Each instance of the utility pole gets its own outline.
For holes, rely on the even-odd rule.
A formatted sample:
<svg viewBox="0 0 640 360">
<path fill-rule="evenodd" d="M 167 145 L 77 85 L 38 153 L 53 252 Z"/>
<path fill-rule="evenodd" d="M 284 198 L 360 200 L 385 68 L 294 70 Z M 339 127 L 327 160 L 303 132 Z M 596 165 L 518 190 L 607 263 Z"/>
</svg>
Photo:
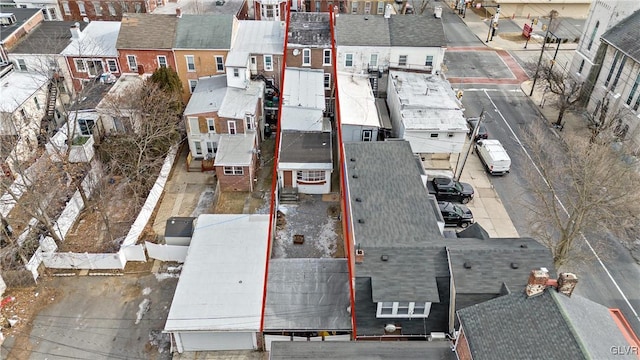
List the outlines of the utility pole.
<svg viewBox="0 0 640 360">
<path fill-rule="evenodd" d="M 481 123 L 484 121 L 485 113 L 484 107 L 483 107 L 477 123 L 471 135 L 469 147 L 465 153 L 460 164 L 460 156 L 458 159 L 454 173 L 454 180 L 459 181 L 464 167 L 468 158 L 468 157 L 472 150 L 475 144 L 475 138 L 478 134 Z"/>
<path fill-rule="evenodd" d="M 536 67 L 536 71 L 534 75 L 532 87 L 529 96 L 532 96 L 535 88 L 535 83 L 536 85 L 540 65 L 544 52 L 548 35 L 550 31 L 551 24 L 553 20 L 553 16 L 550 16 L 550 20 L 547 29 L 546 33 L 544 37 L 541 51 L 539 59 Z"/>
</svg>

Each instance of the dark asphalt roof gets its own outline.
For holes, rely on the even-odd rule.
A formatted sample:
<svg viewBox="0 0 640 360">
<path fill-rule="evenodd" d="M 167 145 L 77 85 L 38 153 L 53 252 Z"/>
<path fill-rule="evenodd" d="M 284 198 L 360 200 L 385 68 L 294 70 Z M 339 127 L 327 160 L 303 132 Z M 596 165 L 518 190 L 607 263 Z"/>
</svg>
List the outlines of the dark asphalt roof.
<svg viewBox="0 0 640 360">
<path fill-rule="evenodd" d="M 175 48 L 180 49 L 230 49 L 233 21 L 233 15 L 209 15 L 183 15 L 177 21 Z"/>
<path fill-rule="evenodd" d="M 307 259 L 270 259 L 265 312 L 265 331 L 292 331 L 296 330 L 303 331 L 351 331 L 351 317 L 347 309 L 350 305 L 349 290 L 349 276 L 346 259 L 330 259 L 311 258 Z"/>
<path fill-rule="evenodd" d="M 21 54 L 53 54 L 57 55 L 65 49 L 71 42 L 71 35 L 70 28 L 77 22 L 69 21 L 45 21 L 24 37 L 15 47 L 11 49 L 10 53 Z M 88 24 L 84 22 L 80 22 L 80 30 L 83 30 Z"/>
<path fill-rule="evenodd" d="M 7 14 L 11 13 L 14 14 L 16 21 L 14 24 L 6 26 L 2 26 L 1 31 L 1 35 L 0 39 L 3 41 L 14 33 L 18 29 L 24 25 L 28 20 L 41 11 L 40 9 L 32 8 L 24 8 L 6 7 L 2 6 L 4 7 L 0 7 L 0 12 L 4 14 L 7 13 Z"/>
<path fill-rule="evenodd" d="M 329 24 L 329 13 L 298 12 L 292 12 L 290 16 L 288 44 L 315 47 L 326 47 L 331 45 L 331 32 Z"/>
<path fill-rule="evenodd" d="M 392 15 L 388 20 L 382 16 L 364 15 L 353 15 L 341 14 L 336 20 L 336 37 L 337 45 L 350 46 L 381 46 L 412 47 L 441 47 L 446 46 L 446 42 L 442 20 L 432 16 L 410 15 Z"/>
<path fill-rule="evenodd" d="M 119 49 L 173 49 L 174 43 L 178 18 L 174 15 L 156 14 L 127 14 L 123 16 L 116 46 Z"/>
<path fill-rule="evenodd" d="M 95 109 L 104 97 L 109 91 L 114 84 L 103 84 L 97 81 L 97 80 L 85 84 L 80 98 L 76 99 L 72 104 L 70 108 L 72 111 L 79 110 L 90 110 Z"/>
<path fill-rule="evenodd" d="M 638 10 L 631 15 L 623 20 L 603 34 L 601 38 L 607 43 L 620 50 L 636 62 L 640 62 L 640 10 Z"/>
<path fill-rule="evenodd" d="M 541 295 L 528 298 L 523 290 L 459 310 L 458 315 L 469 345 L 474 360 L 551 359 L 609 359 L 632 358 L 637 355 L 624 357 L 611 351 L 611 347 L 629 345 L 606 307 L 574 294 L 568 297 L 549 287 Z"/>
<path fill-rule="evenodd" d="M 332 163 L 332 157 L 331 134 L 327 132 L 311 132 L 289 131 L 282 131 L 281 146 L 279 162 L 282 163 Z"/>
<path fill-rule="evenodd" d="M 457 237 L 462 238 L 469 238 L 488 239 L 491 237 L 490 236 L 482 226 L 478 223 L 475 223 L 463 230 L 457 233 Z"/>
<path fill-rule="evenodd" d="M 164 233 L 165 238 L 168 237 L 191 237 L 193 233 L 195 217 L 169 217 L 166 222 L 165 235 Z"/>
<path fill-rule="evenodd" d="M 406 360 L 455 360 L 455 353 L 451 351 L 449 343 L 445 341 L 423 342 L 388 342 L 366 341 L 334 341 L 308 342 L 278 341 L 271 344 L 270 360 L 300 359 L 313 360 L 342 359 L 361 360 L 401 359 Z"/>
</svg>

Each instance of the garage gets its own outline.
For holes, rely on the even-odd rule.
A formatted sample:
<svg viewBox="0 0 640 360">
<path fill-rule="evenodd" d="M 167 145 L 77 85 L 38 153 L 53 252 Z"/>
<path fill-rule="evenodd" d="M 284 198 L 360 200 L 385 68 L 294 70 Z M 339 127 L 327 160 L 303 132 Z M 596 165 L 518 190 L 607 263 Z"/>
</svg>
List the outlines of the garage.
<svg viewBox="0 0 640 360">
<path fill-rule="evenodd" d="M 189 351 L 207 351 L 213 348 L 219 350 L 257 349 L 256 334 L 249 332 L 189 332 L 180 332 L 174 334 L 174 340 L 178 348 L 189 349 Z"/>
</svg>

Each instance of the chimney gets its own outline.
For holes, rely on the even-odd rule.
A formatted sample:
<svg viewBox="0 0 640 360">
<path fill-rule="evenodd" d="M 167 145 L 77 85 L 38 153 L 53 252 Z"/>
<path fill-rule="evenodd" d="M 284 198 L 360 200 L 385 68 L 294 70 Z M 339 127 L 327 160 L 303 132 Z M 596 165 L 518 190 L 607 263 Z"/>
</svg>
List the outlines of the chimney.
<svg viewBox="0 0 640 360">
<path fill-rule="evenodd" d="M 385 7 L 384 14 L 384 18 L 389 19 L 391 16 L 392 9 L 392 5 L 391 4 L 387 4 Z"/>
<path fill-rule="evenodd" d="M 547 268 L 543 268 L 531 271 L 525 291 L 528 297 L 539 295 L 543 293 L 547 285 L 549 278 L 549 274 Z"/>
<path fill-rule="evenodd" d="M 70 30 L 72 39 L 76 40 L 80 39 L 81 35 L 80 25 L 77 21 L 75 24 L 70 27 Z"/>
<path fill-rule="evenodd" d="M 177 18 L 181 18 L 182 16 L 182 12 L 180 7 L 177 7 L 176 10 L 176 16 Z"/>
<path fill-rule="evenodd" d="M 557 288 L 558 292 L 562 293 L 570 297 L 572 294 L 577 284 L 578 280 L 576 275 L 572 273 L 560 273 L 558 280 L 558 286 Z"/>
<path fill-rule="evenodd" d="M 355 258 L 355 263 L 358 264 L 363 263 L 364 259 L 364 250 L 360 249 L 356 249 Z"/>
</svg>

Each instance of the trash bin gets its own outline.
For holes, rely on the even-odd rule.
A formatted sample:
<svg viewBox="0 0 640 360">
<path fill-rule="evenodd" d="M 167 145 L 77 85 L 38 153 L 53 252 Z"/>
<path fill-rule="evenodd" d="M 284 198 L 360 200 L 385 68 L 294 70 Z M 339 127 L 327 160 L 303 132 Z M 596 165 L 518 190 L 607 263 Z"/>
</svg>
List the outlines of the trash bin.
<svg viewBox="0 0 640 360">
<path fill-rule="evenodd" d="M 442 11 L 442 7 L 440 6 L 436 6 L 434 9 L 434 17 L 437 18 L 441 18 Z"/>
</svg>

